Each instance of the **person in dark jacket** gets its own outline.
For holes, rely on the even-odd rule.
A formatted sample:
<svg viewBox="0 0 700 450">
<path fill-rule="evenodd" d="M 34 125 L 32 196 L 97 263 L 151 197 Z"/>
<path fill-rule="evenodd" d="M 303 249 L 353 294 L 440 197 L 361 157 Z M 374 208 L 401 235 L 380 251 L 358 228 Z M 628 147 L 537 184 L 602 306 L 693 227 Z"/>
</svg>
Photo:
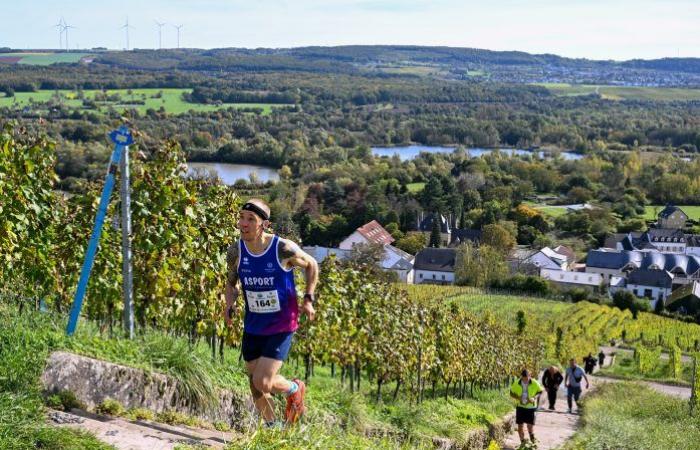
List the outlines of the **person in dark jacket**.
<svg viewBox="0 0 700 450">
<path fill-rule="evenodd" d="M 601 350 L 598 355 L 598 359 L 599 367 L 602 369 L 605 359 L 606 356 L 603 350 Z"/>
<path fill-rule="evenodd" d="M 543 386 L 547 392 L 550 410 L 555 410 L 555 406 L 557 398 L 557 393 L 560 385 L 563 381 L 563 377 L 558 367 L 554 366 L 550 366 L 549 368 L 545 370 L 542 376 L 542 382 Z"/>
<path fill-rule="evenodd" d="M 584 363 L 585 373 L 588 374 L 592 374 L 595 367 L 597 363 L 597 361 L 595 357 L 594 358 L 590 352 L 588 356 L 584 358 Z"/>
</svg>

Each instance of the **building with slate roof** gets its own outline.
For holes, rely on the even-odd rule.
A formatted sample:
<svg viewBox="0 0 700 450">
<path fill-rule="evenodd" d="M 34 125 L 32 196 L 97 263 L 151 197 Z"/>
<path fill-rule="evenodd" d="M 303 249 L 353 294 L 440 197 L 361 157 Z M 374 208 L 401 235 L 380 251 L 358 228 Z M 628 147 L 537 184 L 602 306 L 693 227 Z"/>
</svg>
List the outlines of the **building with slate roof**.
<svg viewBox="0 0 700 450">
<path fill-rule="evenodd" d="M 416 255 L 414 263 L 414 274 L 413 278 L 415 284 L 454 284 L 454 277 L 456 254 L 456 250 L 451 248 L 425 248 Z"/>
<path fill-rule="evenodd" d="M 472 229 L 453 229 L 451 235 L 450 240 L 449 247 L 457 247 L 464 243 L 469 242 L 475 245 L 479 245 L 482 238 L 482 230 Z"/>
<path fill-rule="evenodd" d="M 625 250 L 658 251 L 664 253 L 673 253 L 700 256 L 700 236 L 696 235 L 686 234 L 680 229 L 671 229 L 651 228 L 647 231 L 642 233 L 638 232 L 613 234 L 607 237 L 603 248 L 618 250 Z"/>
<path fill-rule="evenodd" d="M 676 229 L 680 229 L 684 228 L 686 223 L 689 218 L 687 214 L 679 208 L 669 204 L 658 214 L 658 224 L 659 228 Z"/>
<path fill-rule="evenodd" d="M 426 235 L 426 240 L 429 240 L 434 221 L 439 220 L 439 224 L 441 239 L 441 247 L 447 247 L 451 241 L 452 229 L 449 222 L 445 216 L 439 214 L 439 218 L 437 214 L 432 213 L 418 219 L 418 230 Z"/>
<path fill-rule="evenodd" d="M 652 251 L 625 250 L 615 251 L 600 249 L 589 251 L 586 261 L 586 272 L 601 274 L 608 282 L 612 276 L 626 277 L 633 271 L 638 269 L 657 270 L 665 270 L 673 275 L 673 284 L 686 284 L 700 280 L 700 257 L 692 255 L 671 254 Z"/>
<path fill-rule="evenodd" d="M 649 299 L 651 308 L 655 308 L 657 302 L 660 301 L 664 302 L 671 295 L 673 284 L 674 275 L 665 270 L 647 269 L 636 269 L 629 273 L 626 283 L 625 289 L 637 296 L 637 297 Z"/>
</svg>

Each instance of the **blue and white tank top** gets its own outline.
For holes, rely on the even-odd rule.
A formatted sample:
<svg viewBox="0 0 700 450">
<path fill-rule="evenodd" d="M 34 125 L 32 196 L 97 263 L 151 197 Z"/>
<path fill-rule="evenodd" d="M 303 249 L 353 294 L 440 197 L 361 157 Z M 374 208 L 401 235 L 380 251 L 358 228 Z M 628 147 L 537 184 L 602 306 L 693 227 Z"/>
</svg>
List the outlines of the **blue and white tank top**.
<svg viewBox="0 0 700 450">
<path fill-rule="evenodd" d="M 239 240 L 238 274 L 242 285 L 245 304 L 244 331 L 248 333 L 258 335 L 270 335 L 279 333 L 296 331 L 298 327 L 298 306 L 293 269 L 285 269 L 278 257 L 279 236 L 274 235 L 267 249 L 261 255 L 255 255 L 248 250 L 243 240 Z"/>
</svg>

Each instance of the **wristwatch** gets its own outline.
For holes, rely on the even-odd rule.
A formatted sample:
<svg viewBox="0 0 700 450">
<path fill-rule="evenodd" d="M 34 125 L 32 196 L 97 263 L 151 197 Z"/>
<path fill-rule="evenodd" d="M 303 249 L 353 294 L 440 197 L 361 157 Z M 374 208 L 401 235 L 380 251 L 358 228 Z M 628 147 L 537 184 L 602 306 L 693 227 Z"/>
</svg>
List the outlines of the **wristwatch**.
<svg viewBox="0 0 700 450">
<path fill-rule="evenodd" d="M 313 304 L 315 303 L 315 299 L 314 294 L 309 293 L 305 293 L 303 297 L 304 301 L 308 300 L 309 301 Z"/>
</svg>

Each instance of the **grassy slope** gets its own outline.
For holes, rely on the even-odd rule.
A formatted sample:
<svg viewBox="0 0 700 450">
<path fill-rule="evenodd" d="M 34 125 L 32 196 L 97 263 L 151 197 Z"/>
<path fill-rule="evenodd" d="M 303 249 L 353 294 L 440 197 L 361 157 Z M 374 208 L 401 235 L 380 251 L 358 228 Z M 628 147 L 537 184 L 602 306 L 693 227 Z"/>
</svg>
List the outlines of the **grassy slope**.
<svg viewBox="0 0 700 450">
<path fill-rule="evenodd" d="M 653 372 L 643 375 L 638 371 L 632 357 L 627 355 L 617 357 L 614 365 L 601 370 L 597 373 L 603 376 L 609 376 L 629 380 L 645 380 L 684 385 L 690 385 L 692 378 L 692 365 L 687 363 L 683 364 L 683 372 L 680 380 L 672 379 L 669 374 L 668 361 L 662 359 Z"/>
<path fill-rule="evenodd" d="M 38 380 L 50 347 L 55 343 L 52 333 L 43 331 L 52 325 L 43 317 L 24 317 L 19 320 L 10 318 L 7 311 L 0 306 L 0 380 L 0 449 L 25 449 L 32 448 L 55 449 L 106 449 L 111 447 L 102 444 L 90 435 L 47 426 L 44 417 L 43 403 L 39 387 Z"/>
<path fill-rule="evenodd" d="M 583 85 L 575 85 L 556 83 L 541 83 L 540 85 L 546 88 L 555 95 L 566 96 L 587 95 L 597 93 L 605 98 L 613 100 L 641 100 L 664 101 L 687 101 L 700 99 L 700 89 L 676 88 L 640 87 L 626 86 Z"/>
<path fill-rule="evenodd" d="M 142 89 L 133 89 L 130 96 L 127 89 L 113 90 L 106 91 L 107 95 L 119 94 L 123 101 L 136 100 L 142 100 L 146 103 L 142 105 L 122 105 L 115 103 L 102 104 L 101 110 L 106 110 L 109 104 L 118 110 L 123 108 L 135 109 L 144 114 L 150 108 L 157 110 L 162 106 L 168 113 L 179 114 L 193 110 L 198 112 L 203 111 L 213 111 L 230 107 L 239 108 L 259 108 L 263 110 L 263 114 L 269 114 L 274 107 L 280 107 L 286 105 L 278 105 L 255 103 L 231 103 L 218 105 L 208 104 L 189 103 L 182 99 L 182 94 L 191 91 L 190 89 L 162 88 L 146 88 Z M 14 97 L 0 96 L 0 107 L 10 107 L 14 106 L 21 107 L 30 105 L 30 98 L 35 102 L 46 102 L 52 99 L 57 91 L 41 90 L 37 92 L 17 92 Z M 67 106 L 73 108 L 82 108 L 82 101 L 75 97 L 75 92 L 66 90 L 58 91 L 62 102 Z M 102 91 L 92 90 L 84 90 L 85 98 L 93 99 L 96 93 Z M 158 92 L 162 92 L 162 98 L 153 98 Z"/>
<path fill-rule="evenodd" d="M 610 449 L 685 450 L 697 449 L 700 441 L 700 417 L 689 417 L 688 402 L 661 394 L 645 386 L 633 383 L 625 382 L 606 384 L 597 389 L 594 394 L 584 400 L 583 421 L 584 426 L 567 446 L 565 450 L 606 450 Z"/>
<path fill-rule="evenodd" d="M 649 220 L 657 220 L 657 214 L 664 209 L 664 205 L 650 205 L 645 207 L 644 219 Z M 696 220 L 700 219 L 700 206 L 694 205 L 677 205 L 690 217 L 688 218 Z"/>
<path fill-rule="evenodd" d="M 430 436 L 448 437 L 460 441 L 469 430 L 483 427 L 512 409 L 511 404 L 503 391 L 476 391 L 473 399 L 426 399 L 420 407 L 409 402 L 403 393 L 395 403 L 391 399 L 393 384 L 385 385 L 382 402 L 374 402 L 374 387 L 363 378 L 360 393 L 352 394 L 340 384 L 338 377 L 332 379 L 329 368 L 317 367 L 311 380 L 308 399 L 309 415 L 303 426 L 285 435 L 283 445 L 273 446 L 279 439 L 275 432 L 252 430 L 245 440 L 234 444 L 231 448 L 329 448 L 348 449 L 373 448 L 430 448 Z M 74 338 L 69 339 L 63 336 L 63 321 L 44 314 L 25 313 L 21 318 L 0 304 L 0 329 L 7 340 L 30 342 L 36 359 L 31 362 L 33 372 L 24 376 L 22 382 L 33 386 L 34 397 L 31 404 L 35 411 L 33 418 L 41 418 L 41 403 L 36 382 L 43 360 L 51 349 L 62 349 L 149 370 L 156 370 L 187 380 L 198 377 L 206 379 L 208 383 L 247 393 L 247 380 L 236 349 L 227 350 L 224 363 L 211 361 L 208 347 L 204 343 L 189 351 L 185 340 L 172 338 L 156 333 L 151 333 L 132 341 L 102 337 L 94 325 L 83 320 Z M 402 444 L 391 438 L 366 438 L 365 433 L 378 430 L 389 436 L 403 436 Z M 286 376 L 299 375 L 301 369 L 292 360 L 282 369 Z M 38 432 L 44 429 L 34 421 L 28 423 L 29 432 Z M 0 414 L 0 430 L 9 425 L 10 419 Z M 10 349 L 0 340 L 0 354 Z M 5 439 L 0 431 L 0 448 L 4 448 Z M 283 405 L 279 398 L 276 405 L 281 412 Z M 23 352 L 19 352 L 19 358 L 27 357 Z M 59 445 L 53 448 L 75 448 Z M 14 398 L 7 403 L 16 403 Z"/>
</svg>

